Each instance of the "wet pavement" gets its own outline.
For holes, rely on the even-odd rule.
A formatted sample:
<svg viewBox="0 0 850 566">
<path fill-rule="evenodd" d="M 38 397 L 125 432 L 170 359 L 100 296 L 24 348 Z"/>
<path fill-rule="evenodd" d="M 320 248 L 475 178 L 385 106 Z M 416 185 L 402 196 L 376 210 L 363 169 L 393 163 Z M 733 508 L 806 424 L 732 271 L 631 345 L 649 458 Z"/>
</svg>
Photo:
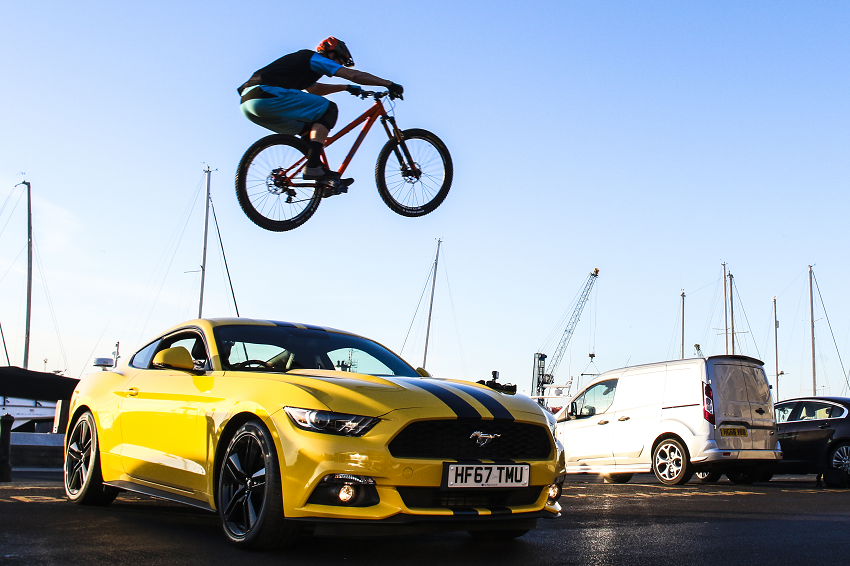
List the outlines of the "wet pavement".
<svg viewBox="0 0 850 566">
<path fill-rule="evenodd" d="M 638 475 L 628 484 L 605 484 L 595 475 L 570 476 L 562 497 L 563 517 L 539 522 L 539 528 L 514 541 L 479 541 L 464 533 L 378 538 L 304 537 L 292 547 L 276 552 L 248 552 L 229 547 L 220 531 L 216 514 L 123 492 L 113 504 L 104 508 L 82 507 L 65 501 L 59 473 L 16 472 L 12 483 L 0 484 L 0 565 L 99 565 L 126 564 L 167 565 L 301 564 L 313 566 L 328 564 L 362 565 L 401 564 L 526 565 L 687 564 L 691 566 L 738 564 L 842 564 L 846 562 L 845 538 L 850 524 L 850 491 L 815 487 L 814 476 L 779 476 L 770 482 L 741 487 L 724 480 L 714 484 L 692 482 L 682 487 L 664 487 L 651 475 Z"/>
</svg>

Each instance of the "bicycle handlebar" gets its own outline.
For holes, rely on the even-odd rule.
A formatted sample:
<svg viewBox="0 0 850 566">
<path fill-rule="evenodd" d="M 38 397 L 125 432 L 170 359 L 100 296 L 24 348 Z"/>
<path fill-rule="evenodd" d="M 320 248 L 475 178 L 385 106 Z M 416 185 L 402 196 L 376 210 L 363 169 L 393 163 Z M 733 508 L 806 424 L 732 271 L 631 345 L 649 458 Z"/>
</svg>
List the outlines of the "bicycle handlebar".
<svg viewBox="0 0 850 566">
<path fill-rule="evenodd" d="M 384 97 L 390 96 L 391 100 L 395 98 L 390 95 L 389 91 L 383 91 L 379 92 L 375 91 L 369 91 L 361 90 L 361 93 L 350 93 L 354 96 L 359 97 L 364 100 L 367 98 L 373 98 L 377 101 Z"/>
</svg>

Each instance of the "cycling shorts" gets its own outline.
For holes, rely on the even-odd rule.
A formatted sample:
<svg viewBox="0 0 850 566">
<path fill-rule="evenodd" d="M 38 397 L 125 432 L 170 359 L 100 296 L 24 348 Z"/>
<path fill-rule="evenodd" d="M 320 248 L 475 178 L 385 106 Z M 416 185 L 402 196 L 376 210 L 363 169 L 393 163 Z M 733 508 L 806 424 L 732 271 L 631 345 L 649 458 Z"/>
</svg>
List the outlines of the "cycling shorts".
<svg viewBox="0 0 850 566">
<path fill-rule="evenodd" d="M 242 112 L 250 121 L 277 133 L 295 135 L 301 133 L 307 125 L 315 122 L 320 119 L 327 110 L 330 103 L 326 98 L 298 90 L 262 85 L 246 88 L 242 93 L 243 97 L 250 91 L 254 89 L 262 89 L 265 97 L 248 99 L 240 105 Z"/>
</svg>

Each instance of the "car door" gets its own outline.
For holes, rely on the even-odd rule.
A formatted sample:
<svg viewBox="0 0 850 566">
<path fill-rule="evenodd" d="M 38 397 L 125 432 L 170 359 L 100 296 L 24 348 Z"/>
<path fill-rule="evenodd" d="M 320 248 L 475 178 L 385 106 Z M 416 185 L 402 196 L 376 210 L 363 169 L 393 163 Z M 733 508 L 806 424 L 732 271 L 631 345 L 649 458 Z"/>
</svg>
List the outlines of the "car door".
<svg viewBox="0 0 850 566">
<path fill-rule="evenodd" d="M 570 403 L 576 410 L 567 409 L 567 420 L 558 424 L 559 439 L 565 447 L 565 455 L 568 471 L 579 471 L 586 468 L 610 465 L 614 463 L 612 447 L 613 434 L 612 415 L 607 412 L 614 400 L 618 379 L 608 379 L 589 386 Z"/>
<path fill-rule="evenodd" d="M 624 373 L 619 380 L 617 388 L 617 397 L 614 404 L 613 425 L 613 452 L 615 463 L 619 466 L 627 466 L 651 463 L 651 445 L 661 418 L 662 401 L 664 394 L 666 367 L 662 365 L 629 370 Z"/>
<path fill-rule="evenodd" d="M 844 408 L 822 401 L 809 399 L 800 401 L 798 407 L 792 416 L 794 420 L 781 424 L 780 441 L 783 452 L 783 459 L 788 467 L 802 472 L 806 471 L 813 472 L 819 471 L 824 460 L 827 447 L 835 432 L 834 425 L 836 418 L 844 414 Z"/>
<path fill-rule="evenodd" d="M 199 370 L 206 369 L 203 375 L 183 370 L 155 368 L 151 365 L 141 370 L 128 382 L 120 410 L 122 441 L 121 459 L 124 472 L 134 479 L 188 492 L 206 492 L 207 454 L 207 423 L 200 413 L 202 404 L 207 400 L 210 380 L 208 349 L 201 334 L 194 331 L 182 331 L 164 338 L 157 347 L 157 352 L 169 348 L 186 348 L 192 356 Z"/>
</svg>

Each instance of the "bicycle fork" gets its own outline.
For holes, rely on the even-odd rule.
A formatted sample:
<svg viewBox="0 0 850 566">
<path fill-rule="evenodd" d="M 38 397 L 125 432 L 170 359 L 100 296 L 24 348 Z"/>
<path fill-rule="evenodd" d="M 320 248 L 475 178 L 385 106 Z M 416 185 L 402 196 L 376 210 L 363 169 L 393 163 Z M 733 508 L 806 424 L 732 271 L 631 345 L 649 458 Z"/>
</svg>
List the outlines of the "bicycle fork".
<svg viewBox="0 0 850 566">
<path fill-rule="evenodd" d="M 401 172 L 404 177 L 414 177 L 418 179 L 421 173 L 417 165 L 414 161 L 405 142 L 405 139 L 402 133 L 398 128 L 394 116 L 383 115 L 380 119 L 383 126 L 389 138 L 396 140 L 397 145 L 392 149 L 401 167 Z M 388 121 L 392 127 L 392 131 L 387 125 Z M 398 149 L 401 148 L 401 153 Z"/>
</svg>

